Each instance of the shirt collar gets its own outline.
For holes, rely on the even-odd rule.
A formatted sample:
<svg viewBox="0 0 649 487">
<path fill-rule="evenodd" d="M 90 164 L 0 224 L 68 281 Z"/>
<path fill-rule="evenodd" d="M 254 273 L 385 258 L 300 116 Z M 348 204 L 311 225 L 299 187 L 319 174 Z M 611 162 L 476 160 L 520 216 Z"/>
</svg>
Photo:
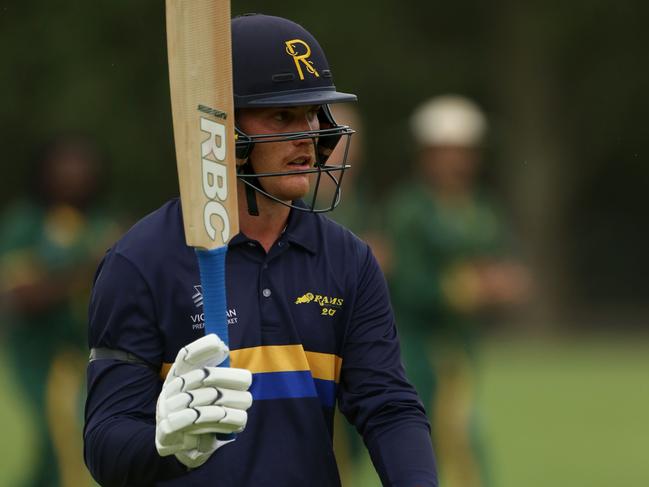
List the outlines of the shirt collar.
<svg viewBox="0 0 649 487">
<path fill-rule="evenodd" d="M 314 255 L 318 250 L 317 223 L 318 215 L 308 212 L 292 209 L 291 208 L 286 227 L 281 238 L 288 240 L 291 244 L 295 244 L 303 248 Z M 240 232 L 230 240 L 229 245 L 234 246 L 251 241 L 247 236 Z M 301 208 L 307 208 L 306 204 L 301 200 L 296 200 L 293 204 Z"/>
<path fill-rule="evenodd" d="M 293 244 L 297 244 L 314 255 L 317 251 L 318 247 L 318 234 L 317 223 L 319 216 L 311 212 L 307 212 L 294 209 L 291 209 L 288 220 L 286 229 L 284 233 L 287 240 Z M 306 204 L 301 200 L 296 200 L 293 204 L 298 207 L 303 208 L 307 208 Z"/>
</svg>

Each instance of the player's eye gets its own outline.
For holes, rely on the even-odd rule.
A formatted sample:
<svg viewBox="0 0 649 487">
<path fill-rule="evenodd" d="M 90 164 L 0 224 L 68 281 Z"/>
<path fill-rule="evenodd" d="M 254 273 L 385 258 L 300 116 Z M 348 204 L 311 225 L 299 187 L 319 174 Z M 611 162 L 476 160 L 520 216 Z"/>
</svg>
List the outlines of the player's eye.
<svg viewBox="0 0 649 487">
<path fill-rule="evenodd" d="M 273 119 L 279 122 L 284 122 L 288 120 L 289 120 L 290 113 L 285 110 L 274 112 Z"/>
<path fill-rule="evenodd" d="M 314 106 L 308 111 L 307 115 L 309 120 L 312 121 L 316 119 L 317 119 L 320 108 L 319 106 Z"/>
</svg>

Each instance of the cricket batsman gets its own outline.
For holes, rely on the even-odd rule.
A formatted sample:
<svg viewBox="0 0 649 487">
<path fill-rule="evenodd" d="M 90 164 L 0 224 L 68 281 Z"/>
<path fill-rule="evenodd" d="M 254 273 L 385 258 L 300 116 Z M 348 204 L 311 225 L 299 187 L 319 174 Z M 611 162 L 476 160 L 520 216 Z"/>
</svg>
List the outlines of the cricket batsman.
<svg viewBox="0 0 649 487">
<path fill-rule="evenodd" d="M 348 161 L 327 161 L 336 144 L 347 144 L 354 130 L 336 123 L 327 105 L 357 101 L 355 95 L 336 91 L 330 66 L 317 40 L 301 26 L 284 18 L 253 14 L 234 18 L 231 22 L 236 143 L 239 232 L 227 244 L 226 278 L 229 348 L 215 334 L 204 334 L 203 298 L 195 252 L 185 243 L 180 199 L 173 199 L 137 223 L 109 250 L 96 273 L 89 313 L 90 360 L 84 434 L 86 464 L 101 486 L 339 486 L 340 480 L 332 446 L 335 406 L 361 434 L 384 486 L 437 487 L 437 476 L 428 423 L 421 401 L 404 374 L 394 320 L 385 280 L 367 244 L 322 214 L 340 202 L 340 184 Z M 334 198 L 322 209 L 314 203 L 322 179 L 336 182 Z M 218 367 L 229 356 L 231 367 Z"/>
</svg>

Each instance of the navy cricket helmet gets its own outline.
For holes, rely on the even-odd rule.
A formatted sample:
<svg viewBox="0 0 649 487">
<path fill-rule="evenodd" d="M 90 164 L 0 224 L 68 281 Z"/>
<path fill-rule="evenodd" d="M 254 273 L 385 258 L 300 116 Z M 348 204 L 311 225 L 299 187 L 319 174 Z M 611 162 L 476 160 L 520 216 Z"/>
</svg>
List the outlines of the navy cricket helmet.
<svg viewBox="0 0 649 487">
<path fill-rule="evenodd" d="M 255 196 L 255 191 L 292 208 L 316 212 L 332 211 L 340 202 L 340 186 L 345 169 L 350 167 L 346 160 L 351 135 L 355 132 L 350 127 L 336 124 L 327 104 L 356 101 L 356 95 L 336 91 L 331 70 L 323 50 L 315 38 L 299 24 L 283 18 L 259 14 L 247 14 L 233 18 L 231 26 L 234 100 L 235 111 L 244 108 L 288 107 L 316 105 L 321 107 L 318 113 L 321 128 L 316 130 L 278 134 L 246 134 L 237 126 L 236 156 L 246 162 L 238 167 L 238 176 L 246 184 L 248 209 L 251 214 L 258 214 Z M 310 138 L 315 146 L 316 160 L 313 169 L 306 171 L 288 171 L 273 173 L 255 173 L 250 157 L 256 143 L 286 141 Z M 265 191 L 260 180 L 264 178 L 305 172 L 317 173 L 317 179 L 307 208 L 284 202 Z M 322 175 L 326 175 L 336 185 L 331 202 L 316 209 L 317 194 Z M 346 146 L 342 162 L 332 165 L 326 165 L 329 156 L 344 135 Z"/>
</svg>

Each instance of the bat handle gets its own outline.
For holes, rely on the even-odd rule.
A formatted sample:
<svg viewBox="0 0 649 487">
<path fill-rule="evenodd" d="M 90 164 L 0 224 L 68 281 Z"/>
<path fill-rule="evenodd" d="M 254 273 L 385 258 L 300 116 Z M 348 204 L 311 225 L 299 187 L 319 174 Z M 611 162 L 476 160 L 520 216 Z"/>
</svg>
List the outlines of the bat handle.
<svg viewBox="0 0 649 487">
<path fill-rule="evenodd" d="M 198 260 L 203 297 L 205 334 L 214 333 L 229 347 L 229 343 L 227 319 L 225 268 L 227 245 L 209 250 L 195 249 Z M 219 366 L 230 367 L 229 355 Z"/>
</svg>

